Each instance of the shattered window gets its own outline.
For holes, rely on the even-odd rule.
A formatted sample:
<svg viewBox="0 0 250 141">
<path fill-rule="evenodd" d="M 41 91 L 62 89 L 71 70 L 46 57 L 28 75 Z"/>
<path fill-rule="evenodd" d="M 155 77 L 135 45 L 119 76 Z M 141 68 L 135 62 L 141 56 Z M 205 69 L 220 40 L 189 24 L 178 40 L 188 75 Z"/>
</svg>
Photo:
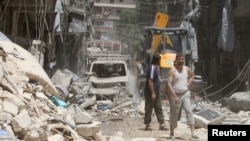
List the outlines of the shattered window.
<svg viewBox="0 0 250 141">
<path fill-rule="evenodd" d="M 123 63 L 117 63 L 111 64 L 113 63 L 101 64 L 97 64 L 97 63 L 93 65 L 93 72 L 95 72 L 96 76 L 100 78 L 116 77 L 121 76 L 126 76 L 126 72 L 125 67 Z"/>
<path fill-rule="evenodd" d="M 171 41 L 173 45 L 173 47 L 170 47 L 169 43 L 168 45 L 167 43 L 167 48 L 170 49 L 172 49 L 178 52 L 180 52 L 182 49 L 181 44 L 181 40 L 179 35 L 177 34 L 170 34 L 169 36 Z"/>
</svg>

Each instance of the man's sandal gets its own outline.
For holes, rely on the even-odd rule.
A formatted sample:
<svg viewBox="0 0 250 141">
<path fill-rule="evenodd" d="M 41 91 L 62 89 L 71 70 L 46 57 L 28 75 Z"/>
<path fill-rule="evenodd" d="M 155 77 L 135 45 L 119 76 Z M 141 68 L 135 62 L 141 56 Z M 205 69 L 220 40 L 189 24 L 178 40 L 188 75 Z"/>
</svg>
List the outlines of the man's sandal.
<svg viewBox="0 0 250 141">
<path fill-rule="evenodd" d="M 145 130 L 150 131 L 152 131 L 152 127 L 150 125 L 146 125 Z"/>
<path fill-rule="evenodd" d="M 159 130 L 163 130 L 168 131 L 169 130 L 165 125 L 161 125 L 159 128 Z"/>
</svg>

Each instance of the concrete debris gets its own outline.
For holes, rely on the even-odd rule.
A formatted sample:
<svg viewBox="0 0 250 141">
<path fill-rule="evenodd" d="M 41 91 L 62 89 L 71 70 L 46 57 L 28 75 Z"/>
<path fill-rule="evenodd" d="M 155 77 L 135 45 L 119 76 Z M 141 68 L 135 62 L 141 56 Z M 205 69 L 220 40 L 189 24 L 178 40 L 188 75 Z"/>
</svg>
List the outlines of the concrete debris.
<svg viewBox="0 0 250 141">
<path fill-rule="evenodd" d="M 48 141 L 64 141 L 64 140 L 63 136 L 59 134 L 56 134 L 50 137 L 48 137 Z"/>
<path fill-rule="evenodd" d="M 11 103 L 7 101 L 3 101 L 3 111 L 11 114 L 15 116 L 17 115 L 18 111 L 18 107 L 14 104 Z"/>
<path fill-rule="evenodd" d="M 103 135 L 100 126 L 102 123 L 95 119 L 94 115 L 108 116 L 127 115 L 132 117 L 135 116 L 143 116 L 145 102 L 140 99 L 134 99 L 130 97 L 116 97 L 113 99 L 105 99 L 97 100 L 96 96 L 89 97 L 88 92 L 90 85 L 85 78 L 76 77 L 67 70 L 67 82 L 62 79 L 65 75 L 56 75 L 58 76 L 53 78 L 57 85 L 63 86 L 67 89 L 69 94 L 65 97 L 67 105 L 66 107 L 61 107 L 57 105 L 51 100 L 50 96 L 58 96 L 58 90 L 46 74 L 38 62 L 29 54 L 13 43 L 0 41 L 0 46 L 8 53 L 15 51 L 19 57 L 9 54 L 6 56 L 0 56 L 0 128 L 2 133 L 10 138 L 21 140 L 38 141 L 47 140 L 52 141 L 64 141 L 62 140 L 79 141 L 93 140 L 100 141 L 125 141 L 123 137 L 123 133 L 118 131 L 115 135 L 111 136 Z M 211 103 L 200 101 L 201 110 L 195 113 L 196 119 L 206 119 L 201 121 L 200 127 L 206 127 L 206 125 L 211 123 L 216 124 L 249 124 L 249 120 L 250 112 L 241 110 L 237 114 L 224 107 L 219 103 Z M 136 138 L 130 141 L 154 141 L 154 138 Z M 163 104 L 164 111 L 169 111 L 169 105 Z M 117 118 L 109 121 L 117 121 L 123 119 Z M 205 115 L 216 115 L 209 118 Z M 0 134 L 0 141 L 2 138 L 2 134 Z M 65 82 L 62 84 L 58 82 Z"/>
<path fill-rule="evenodd" d="M 26 128 L 30 125 L 31 125 L 31 119 L 27 111 L 22 111 L 22 112 L 13 118 L 12 119 L 11 124 L 13 128 L 14 132 L 19 132 Z"/>
<path fill-rule="evenodd" d="M 92 123 L 88 124 L 81 124 L 76 126 L 76 130 L 78 134 L 84 137 L 94 137 L 94 135 L 100 131 L 100 126 L 99 126 L 101 123 L 102 122 L 94 121 Z"/>
<path fill-rule="evenodd" d="M 53 140 L 60 141 L 64 140 L 79 141 L 86 141 L 85 137 L 93 139 L 100 130 L 99 126 L 100 122 L 96 121 L 93 117 L 86 112 L 81 110 L 79 107 L 83 109 L 96 103 L 95 98 L 92 98 L 92 103 L 85 104 L 63 108 L 56 105 L 50 99 L 51 96 L 57 96 L 58 92 L 56 88 L 37 61 L 30 54 L 14 43 L 8 42 L 0 42 L 1 47 L 8 53 L 15 51 L 21 57 L 17 57 L 8 54 L 4 59 L 0 58 L 0 87 L 0 123 L 1 131 L 7 134 L 3 135 L 8 138 L 13 137 L 13 140 L 28 140 L 32 141 Z M 76 111 L 77 108 L 78 110 L 73 116 L 72 111 Z M 0 136 L 2 140 L 2 133 Z"/>
<path fill-rule="evenodd" d="M 231 111 L 238 112 L 242 110 L 249 111 L 250 109 L 250 92 L 248 91 L 244 92 L 237 92 L 233 94 L 228 98 L 225 99 L 225 102 L 227 106 L 228 106 Z"/>
<path fill-rule="evenodd" d="M 88 108 L 86 107 L 93 106 L 96 102 L 96 98 L 97 97 L 93 96 L 90 98 L 86 99 L 86 101 L 81 104 L 80 103 L 80 108 L 83 109 Z"/>
<path fill-rule="evenodd" d="M 77 112 L 79 113 L 75 113 L 74 117 L 76 125 L 77 124 L 87 124 L 93 122 L 93 117 L 87 113 L 85 112 Z"/>
<path fill-rule="evenodd" d="M 67 88 L 68 88 L 70 84 L 74 74 L 70 71 L 66 69 L 62 70 L 57 70 L 52 77 L 51 80 L 52 81 L 54 85 L 61 85 L 66 87 Z"/>
<path fill-rule="evenodd" d="M 18 82 L 20 83 L 15 83 L 13 82 L 35 80 L 39 82 L 45 89 L 45 90 L 54 95 L 56 95 L 57 91 L 55 87 L 52 83 L 52 82 L 42 67 L 36 60 L 33 55 L 31 55 L 28 51 L 16 44 L 11 42 L 1 41 L 0 40 L 0 45 L 7 54 L 6 60 L 2 61 L 1 60 L 1 64 L 5 70 L 5 76 L 9 84 L 10 85 L 7 85 L 10 89 L 12 93 L 16 94 L 20 94 L 19 87 L 25 87 L 21 85 L 25 85 L 27 83 Z M 19 59 L 22 58 L 24 59 Z"/>
<path fill-rule="evenodd" d="M 201 111 L 200 111 L 196 113 L 195 112 L 194 118 L 195 116 L 195 123 L 196 125 L 194 126 L 201 128 L 207 128 L 207 125 L 212 124 L 221 124 L 221 122 L 225 119 L 225 115 L 221 113 L 218 112 L 218 111 L 211 109 L 206 109 Z"/>
<path fill-rule="evenodd" d="M 117 106 L 112 108 L 112 111 L 118 111 L 116 110 L 120 109 L 124 107 L 127 107 L 132 105 L 132 101 L 126 101 L 122 103 Z"/>
</svg>

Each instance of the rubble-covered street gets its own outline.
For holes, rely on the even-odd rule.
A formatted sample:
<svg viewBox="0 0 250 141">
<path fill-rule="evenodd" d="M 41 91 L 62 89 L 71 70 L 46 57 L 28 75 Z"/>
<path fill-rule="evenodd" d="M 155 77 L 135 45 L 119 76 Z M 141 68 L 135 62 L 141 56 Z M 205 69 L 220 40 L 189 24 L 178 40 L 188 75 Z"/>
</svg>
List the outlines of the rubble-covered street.
<svg viewBox="0 0 250 141">
<path fill-rule="evenodd" d="M 0 0 L 0 141 L 166 141 L 170 140 L 183 141 L 195 140 L 200 141 L 217 140 L 226 140 L 232 137 L 249 138 L 250 130 L 237 125 L 250 125 L 250 51 L 249 30 L 250 17 L 249 0 L 155 0 Z M 180 77 L 190 78 L 192 84 L 180 91 L 178 87 L 182 87 L 187 84 L 175 86 L 174 90 L 170 87 L 175 100 L 179 102 L 178 96 L 190 89 L 195 122 L 195 134 L 190 135 L 191 126 L 187 126 L 185 110 L 181 110 L 177 128 L 174 132 L 174 138 L 169 139 L 170 131 L 160 130 L 154 110 L 152 116 L 152 130 L 145 130 L 144 120 L 145 112 L 145 83 L 152 77 L 154 88 L 159 88 L 165 124 L 169 129 L 170 107 L 166 91 L 173 78 L 174 84 L 179 79 L 171 68 L 177 68 L 180 64 Z M 190 77 L 183 73 L 183 65 L 187 66 Z M 156 54 L 159 58 L 159 63 L 152 63 Z M 158 89 L 151 90 L 153 101 L 154 94 L 158 93 Z M 178 55 L 182 55 L 182 62 L 178 64 Z M 231 125 L 230 129 L 224 129 Z M 199 139 L 193 139 L 198 135 Z"/>
<path fill-rule="evenodd" d="M 30 61 L 32 57 L 27 51 L 21 49 L 18 45 L 8 42 L 1 41 L 0 46 L 2 47 L 1 54 L 1 94 L 0 111 L 1 131 L 7 134 L 1 133 L 1 138 L 16 140 L 39 141 L 39 140 L 60 141 L 78 141 L 82 140 L 111 141 L 144 141 L 165 140 L 169 133 L 168 131 L 159 131 L 157 125 L 156 120 L 153 121 L 153 131 L 145 131 L 143 122 L 144 112 L 144 103 L 143 99 L 135 95 L 132 98 L 128 97 L 117 97 L 113 102 L 110 100 L 97 100 L 93 97 L 88 98 L 86 93 L 81 102 L 67 103 L 57 98 L 52 94 L 57 90 L 52 82 L 46 75 L 43 69 L 41 69 L 37 61 Z M 249 124 L 250 113 L 242 111 L 235 113 L 220 104 L 202 100 L 195 102 L 194 106 L 196 111 L 196 121 L 197 132 L 201 140 L 207 141 L 207 124 Z M 185 121 L 181 119 L 178 127 L 176 131 L 177 136 L 183 140 L 189 140 L 189 133 Z M 164 115 L 168 127 L 169 107 L 168 102 L 165 98 L 163 101 Z M 207 111 L 207 115 L 211 114 L 209 120 L 202 119 L 202 114 L 199 113 L 208 109 L 213 109 L 214 113 Z M 57 80 L 61 79 L 63 82 L 67 82 L 66 78 L 73 79 L 73 77 L 61 77 L 58 75 Z M 23 64 L 26 64 L 24 69 Z M 75 83 L 68 83 L 71 85 Z"/>
</svg>

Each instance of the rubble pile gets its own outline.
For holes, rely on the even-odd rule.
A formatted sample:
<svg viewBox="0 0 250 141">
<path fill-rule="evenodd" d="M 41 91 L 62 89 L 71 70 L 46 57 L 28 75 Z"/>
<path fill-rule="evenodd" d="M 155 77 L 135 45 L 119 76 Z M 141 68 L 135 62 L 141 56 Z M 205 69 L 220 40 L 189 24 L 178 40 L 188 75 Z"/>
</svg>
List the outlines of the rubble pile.
<svg viewBox="0 0 250 141">
<path fill-rule="evenodd" d="M 250 116 L 250 111 L 244 111 L 242 110 L 236 113 L 236 112 L 230 110 L 230 109 L 227 105 L 223 105 L 223 104 L 218 102 L 204 101 L 199 101 L 194 107 L 194 109 L 196 109 L 195 115 L 196 123 L 196 127 L 200 127 L 207 128 L 207 125 L 210 124 L 227 124 L 231 125 L 236 124 L 249 124 L 250 122 L 249 118 Z M 206 113 L 201 116 L 198 114 L 202 112 Z M 206 118 L 205 120 L 203 119 Z"/>
<path fill-rule="evenodd" d="M 27 52 L 20 50 L 20 47 L 13 43 L 9 42 L 0 42 L 1 51 L 0 64 L 0 121 L 1 129 L 0 140 L 8 139 L 19 140 L 40 141 L 38 140 L 59 141 L 83 141 L 91 139 L 92 140 L 106 140 L 106 138 L 121 138 L 121 136 L 113 137 L 102 136 L 99 125 L 101 124 L 85 111 L 80 109 L 77 105 L 71 105 L 67 106 L 55 104 L 53 98 L 59 102 L 63 102 L 56 98 L 56 90 L 51 81 L 47 77 L 45 71 L 38 65 L 40 65 L 35 59 L 30 56 L 27 57 Z"/>
<path fill-rule="evenodd" d="M 57 75 L 58 79 L 50 80 L 37 61 L 33 58 L 24 50 L 20 50 L 20 47 L 13 43 L 0 42 L 0 127 L 0 140 L 8 139 L 19 140 L 40 141 L 44 140 L 53 141 L 83 141 L 87 140 L 106 141 L 124 141 L 123 137 L 123 133 L 118 131 L 116 135 L 112 136 L 103 135 L 99 125 L 101 124 L 93 115 L 98 114 L 102 116 L 112 116 L 125 115 L 133 117 L 134 116 L 144 116 L 144 102 L 143 100 L 126 97 L 117 97 L 112 100 L 107 99 L 97 100 L 95 96 L 88 97 L 87 93 L 89 86 L 87 82 L 83 81 L 81 83 L 76 81 L 72 83 L 72 79 L 75 80 L 74 75 L 66 72 L 72 76 L 68 77 Z M 219 103 L 216 103 L 200 101 L 195 106 L 197 112 L 208 109 L 212 109 L 222 115 L 218 124 L 250 124 L 249 120 L 250 112 L 246 111 L 241 111 L 237 113 L 232 112 L 226 107 Z M 58 90 L 67 98 L 64 100 L 59 99 L 60 96 Z M 163 104 L 164 111 L 169 111 L 169 107 L 167 104 Z M 72 95 L 72 99 L 66 99 Z M 61 79 L 61 82 L 54 82 Z M 164 116 L 169 118 L 169 115 Z"/>
</svg>

